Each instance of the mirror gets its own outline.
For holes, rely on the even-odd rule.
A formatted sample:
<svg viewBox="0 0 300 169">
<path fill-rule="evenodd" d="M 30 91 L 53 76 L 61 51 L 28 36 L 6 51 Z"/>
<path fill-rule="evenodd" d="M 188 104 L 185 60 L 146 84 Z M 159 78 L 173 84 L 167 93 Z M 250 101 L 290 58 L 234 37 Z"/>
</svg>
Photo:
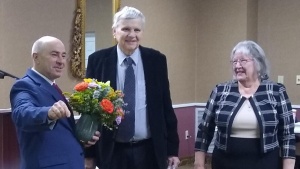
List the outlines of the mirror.
<svg viewBox="0 0 300 169">
<path fill-rule="evenodd" d="M 102 49 L 113 45 L 114 41 L 111 28 L 112 24 L 113 15 L 119 10 L 120 6 L 121 0 L 77 0 L 77 7 L 74 20 L 73 36 L 72 43 L 72 54 L 70 62 L 71 70 L 73 76 L 77 78 L 85 78 L 86 65 L 89 54 L 93 53 L 96 50 Z"/>
</svg>

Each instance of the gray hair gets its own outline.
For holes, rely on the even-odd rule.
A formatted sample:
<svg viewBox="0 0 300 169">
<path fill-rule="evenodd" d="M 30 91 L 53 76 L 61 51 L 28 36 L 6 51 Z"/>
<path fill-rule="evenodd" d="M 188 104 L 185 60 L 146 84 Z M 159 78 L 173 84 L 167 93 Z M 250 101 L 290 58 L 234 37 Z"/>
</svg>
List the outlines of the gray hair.
<svg viewBox="0 0 300 169">
<path fill-rule="evenodd" d="M 253 59 L 254 59 L 256 69 L 258 73 L 258 77 L 262 80 L 268 79 L 269 77 L 269 73 L 270 73 L 268 61 L 265 55 L 265 53 L 263 49 L 256 43 L 252 41 L 241 41 L 234 47 L 231 53 L 231 61 L 233 58 L 235 53 L 240 52 L 246 55 L 247 55 Z"/>
<path fill-rule="evenodd" d="M 142 21 L 142 26 L 144 29 L 145 21 L 145 16 L 137 9 L 133 7 L 130 7 L 126 6 L 124 7 L 118 12 L 114 15 L 113 23 L 112 27 L 113 29 L 117 27 L 120 20 L 127 19 L 136 19 L 140 18 Z"/>
</svg>

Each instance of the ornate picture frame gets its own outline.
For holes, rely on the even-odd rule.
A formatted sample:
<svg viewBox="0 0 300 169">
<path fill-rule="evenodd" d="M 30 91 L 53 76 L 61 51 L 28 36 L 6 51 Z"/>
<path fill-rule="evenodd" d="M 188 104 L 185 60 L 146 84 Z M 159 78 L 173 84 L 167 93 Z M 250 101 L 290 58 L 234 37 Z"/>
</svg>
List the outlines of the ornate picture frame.
<svg viewBox="0 0 300 169">
<path fill-rule="evenodd" d="M 72 54 L 70 60 L 70 67 L 72 75 L 76 78 L 80 78 L 81 79 L 85 77 L 85 70 L 86 72 L 85 63 L 85 26 L 86 6 L 86 0 L 77 0 L 77 6 L 74 21 L 73 33 L 72 38 L 72 44 L 71 46 L 72 50 Z M 112 0 L 112 11 L 113 15 L 119 10 L 121 2 L 121 0 Z"/>
</svg>

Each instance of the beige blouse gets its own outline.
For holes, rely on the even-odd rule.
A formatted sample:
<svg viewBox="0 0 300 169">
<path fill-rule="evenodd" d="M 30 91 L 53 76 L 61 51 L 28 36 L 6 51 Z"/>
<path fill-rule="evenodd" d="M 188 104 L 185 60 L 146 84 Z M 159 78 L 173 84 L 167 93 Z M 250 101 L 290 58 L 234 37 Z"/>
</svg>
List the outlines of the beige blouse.
<svg viewBox="0 0 300 169">
<path fill-rule="evenodd" d="M 237 113 L 235 117 L 233 122 L 232 127 L 231 137 L 246 138 L 258 138 L 260 137 L 258 121 L 256 117 L 252 107 L 248 99 L 243 104 L 240 109 Z"/>
</svg>

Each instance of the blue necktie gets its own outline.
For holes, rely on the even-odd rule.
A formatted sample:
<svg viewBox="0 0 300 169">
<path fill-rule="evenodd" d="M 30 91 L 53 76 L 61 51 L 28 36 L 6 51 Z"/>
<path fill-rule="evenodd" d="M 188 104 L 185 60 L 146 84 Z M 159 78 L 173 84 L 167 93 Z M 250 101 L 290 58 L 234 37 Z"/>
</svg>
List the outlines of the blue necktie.
<svg viewBox="0 0 300 169">
<path fill-rule="evenodd" d="M 124 93 L 124 101 L 126 105 L 124 106 L 125 114 L 124 118 L 120 124 L 118 133 L 117 138 L 118 141 L 127 142 L 131 141 L 129 140 L 134 136 L 135 128 L 135 76 L 134 71 L 132 65 L 135 62 L 129 57 L 124 60 L 124 63 L 127 67 L 125 71 L 125 77 L 123 93 Z"/>
</svg>

